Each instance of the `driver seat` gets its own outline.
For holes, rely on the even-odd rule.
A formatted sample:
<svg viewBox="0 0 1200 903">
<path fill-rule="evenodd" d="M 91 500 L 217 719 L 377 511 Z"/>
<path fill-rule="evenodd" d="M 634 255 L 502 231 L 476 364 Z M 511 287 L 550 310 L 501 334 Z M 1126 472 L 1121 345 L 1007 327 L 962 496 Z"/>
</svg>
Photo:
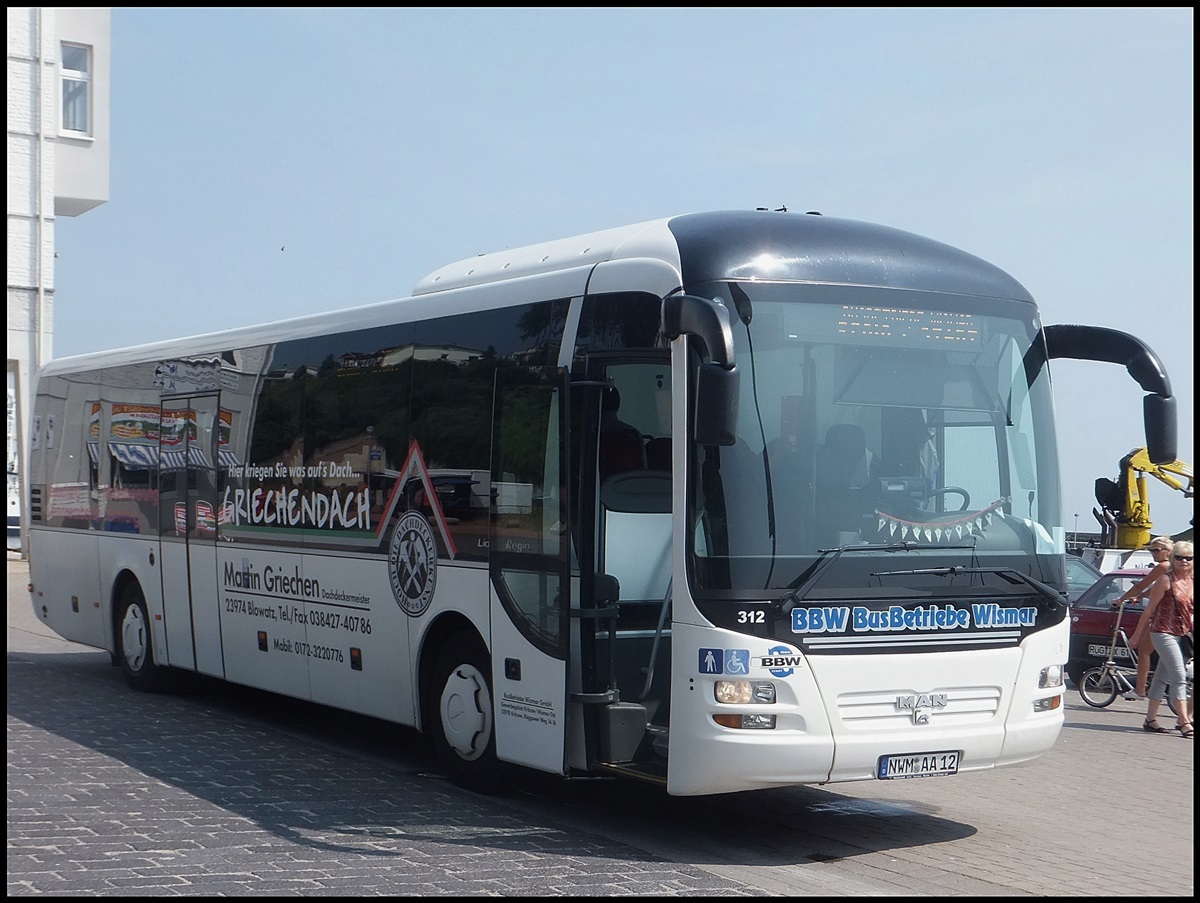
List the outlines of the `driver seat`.
<svg viewBox="0 0 1200 903">
<path fill-rule="evenodd" d="M 867 449 L 865 433 L 857 424 L 833 424 L 827 431 L 824 444 L 817 450 L 814 471 L 815 508 L 818 518 L 827 529 L 836 532 L 859 532 L 864 524 L 864 517 L 871 512 L 870 488 L 875 463 L 873 454 Z"/>
</svg>

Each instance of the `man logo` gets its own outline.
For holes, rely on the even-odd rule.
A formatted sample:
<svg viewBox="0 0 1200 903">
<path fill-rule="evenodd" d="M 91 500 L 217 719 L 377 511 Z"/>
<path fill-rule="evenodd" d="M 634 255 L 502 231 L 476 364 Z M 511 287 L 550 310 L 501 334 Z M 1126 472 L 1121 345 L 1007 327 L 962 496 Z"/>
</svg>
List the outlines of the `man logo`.
<svg viewBox="0 0 1200 903">
<path fill-rule="evenodd" d="M 405 613 L 413 617 L 423 614 L 430 605 L 436 582 L 437 554 L 436 542 L 429 524 L 421 514 L 415 511 L 408 511 L 401 517 L 394 530 L 389 549 L 389 576 L 392 589 L 398 604 Z"/>
<path fill-rule="evenodd" d="M 901 710 L 911 710 L 919 708 L 945 708 L 948 704 L 948 696 L 944 693 L 926 693 L 924 694 L 903 694 L 897 697 L 897 708 Z"/>
<path fill-rule="evenodd" d="M 944 693 L 925 693 L 923 694 L 903 694 L 897 697 L 897 709 L 901 711 L 911 711 L 914 725 L 927 725 L 931 723 L 931 716 L 934 709 L 945 709 L 948 704 L 948 696 Z"/>
</svg>

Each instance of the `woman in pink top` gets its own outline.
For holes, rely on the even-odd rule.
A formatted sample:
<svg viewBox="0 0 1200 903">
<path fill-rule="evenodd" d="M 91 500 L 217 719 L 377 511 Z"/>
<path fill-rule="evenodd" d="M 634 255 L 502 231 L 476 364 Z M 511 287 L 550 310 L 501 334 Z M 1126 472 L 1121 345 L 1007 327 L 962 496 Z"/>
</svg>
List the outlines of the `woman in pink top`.
<svg viewBox="0 0 1200 903">
<path fill-rule="evenodd" d="M 1169 573 L 1155 582 L 1151 589 L 1147 605 L 1130 642 L 1136 644 L 1144 630 L 1148 629 L 1159 660 L 1150 688 L 1147 713 L 1143 728 L 1147 732 L 1166 733 L 1167 729 L 1158 725 L 1156 717 L 1163 696 L 1168 686 L 1177 714 L 1176 728 L 1184 738 L 1190 739 L 1194 736 L 1186 676 L 1186 661 L 1190 654 L 1193 631 L 1193 544 L 1182 540 L 1173 545 Z"/>
</svg>

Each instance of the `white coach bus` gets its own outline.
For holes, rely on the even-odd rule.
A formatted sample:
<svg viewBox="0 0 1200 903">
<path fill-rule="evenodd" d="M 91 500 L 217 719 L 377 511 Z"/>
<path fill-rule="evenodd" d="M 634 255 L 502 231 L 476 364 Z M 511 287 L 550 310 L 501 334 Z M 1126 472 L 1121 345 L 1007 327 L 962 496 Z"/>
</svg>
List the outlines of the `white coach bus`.
<svg viewBox="0 0 1200 903">
<path fill-rule="evenodd" d="M 466 787 L 492 791 L 513 764 L 569 777 L 607 775 L 646 779 L 677 795 L 972 772 L 1031 760 L 1051 748 L 1060 732 L 1068 642 L 1059 466 L 1048 360 L 1061 357 L 1123 363 L 1145 391 L 1146 444 L 1157 462 L 1175 459 L 1175 401 L 1156 355 L 1132 335 L 1088 326 L 1042 326 L 1033 298 L 1009 275 L 968 253 L 900 230 L 813 214 L 743 211 L 685 215 L 472 258 L 434 271 L 399 301 L 52 362 L 39 375 L 31 425 L 29 554 L 35 615 L 64 638 L 109 650 L 135 690 L 164 691 L 190 671 L 415 727 L 429 734 L 447 771 Z"/>
</svg>

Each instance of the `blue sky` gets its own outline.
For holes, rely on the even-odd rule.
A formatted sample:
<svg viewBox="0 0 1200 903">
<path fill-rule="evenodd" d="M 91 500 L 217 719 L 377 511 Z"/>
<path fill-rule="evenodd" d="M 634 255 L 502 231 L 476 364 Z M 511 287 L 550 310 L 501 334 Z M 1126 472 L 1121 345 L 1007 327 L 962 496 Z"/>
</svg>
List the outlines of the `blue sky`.
<svg viewBox="0 0 1200 903">
<path fill-rule="evenodd" d="M 63 356 L 405 296 L 429 270 L 474 254 L 685 212 L 779 206 L 883 223 L 957 245 L 1006 269 L 1037 297 L 1045 323 L 1091 323 L 1139 334 L 1164 361 L 1180 404 L 1180 458 L 1193 463 L 1193 12 L 1191 8 L 1020 9 L 225 9 L 113 8 L 111 200 L 82 217 L 58 219 L 54 353 Z M 1067 528 L 1095 530 L 1093 480 L 1116 477 L 1119 458 L 1142 443 L 1141 390 L 1120 365 L 1059 361 L 1054 368 Z M 1193 515 L 1183 495 L 1151 479 L 1149 493 L 1155 532 L 1183 530 Z"/>
</svg>

